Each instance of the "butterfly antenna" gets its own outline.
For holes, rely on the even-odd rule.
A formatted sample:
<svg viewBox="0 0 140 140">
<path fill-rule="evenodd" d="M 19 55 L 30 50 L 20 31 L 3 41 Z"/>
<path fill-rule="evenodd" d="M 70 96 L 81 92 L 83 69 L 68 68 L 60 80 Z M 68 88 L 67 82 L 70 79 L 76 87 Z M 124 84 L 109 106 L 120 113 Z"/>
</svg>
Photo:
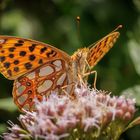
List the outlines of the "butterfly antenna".
<svg viewBox="0 0 140 140">
<path fill-rule="evenodd" d="M 122 28 L 122 25 L 118 25 L 111 33 L 116 31 L 121 28 Z"/>
<path fill-rule="evenodd" d="M 80 16 L 78 16 L 76 17 L 77 25 L 77 34 L 80 41 Z"/>
</svg>

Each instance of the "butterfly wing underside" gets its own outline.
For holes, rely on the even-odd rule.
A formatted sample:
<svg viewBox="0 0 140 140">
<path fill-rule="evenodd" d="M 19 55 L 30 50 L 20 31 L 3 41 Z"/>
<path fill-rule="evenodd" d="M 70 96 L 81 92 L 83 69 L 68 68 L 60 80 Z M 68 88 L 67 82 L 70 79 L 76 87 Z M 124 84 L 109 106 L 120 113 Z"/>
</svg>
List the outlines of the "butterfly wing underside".
<svg viewBox="0 0 140 140">
<path fill-rule="evenodd" d="M 68 93 L 71 93 L 73 87 L 69 84 L 73 81 L 70 80 L 71 78 L 69 73 L 67 73 L 67 63 L 65 63 L 65 61 L 61 59 L 57 59 L 50 62 L 48 62 L 42 66 L 29 73 L 28 73 L 22 77 L 18 78 L 14 83 L 13 93 L 14 101 L 21 111 L 22 109 L 27 110 L 35 110 L 34 103 L 35 99 L 37 99 L 40 101 L 42 101 L 44 97 L 48 97 L 52 91 L 58 93 L 61 89 L 61 87 L 66 86 L 68 87 L 66 87 L 65 91 Z M 70 85 L 68 86 L 66 85 Z"/>
<path fill-rule="evenodd" d="M 87 60 L 87 61 L 91 68 L 95 66 L 102 58 L 113 46 L 120 34 L 119 32 L 113 32 L 109 34 L 103 38 L 93 45 L 90 46 L 88 55 Z"/>
</svg>

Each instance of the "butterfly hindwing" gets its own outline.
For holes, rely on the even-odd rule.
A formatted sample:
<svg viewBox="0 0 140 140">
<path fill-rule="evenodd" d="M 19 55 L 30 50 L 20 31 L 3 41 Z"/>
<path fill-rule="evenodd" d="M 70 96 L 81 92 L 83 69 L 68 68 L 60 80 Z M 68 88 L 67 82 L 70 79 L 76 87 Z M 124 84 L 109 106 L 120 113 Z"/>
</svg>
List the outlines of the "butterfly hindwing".
<svg viewBox="0 0 140 140">
<path fill-rule="evenodd" d="M 68 65 L 66 64 L 64 60 L 60 59 L 56 59 L 43 65 L 32 71 L 22 77 L 22 76 L 16 80 L 15 79 L 13 90 L 13 95 L 14 101 L 19 108 L 20 109 L 30 110 L 30 111 L 35 109 L 34 107 L 34 103 L 35 99 L 38 99 L 40 102 L 43 98 L 44 97 L 49 96 L 52 91 L 57 93 L 62 89 L 60 88 L 68 85 L 72 82 L 67 71 L 67 69 Z M 71 93 L 72 87 L 67 87 L 65 90 L 66 92 Z"/>
</svg>

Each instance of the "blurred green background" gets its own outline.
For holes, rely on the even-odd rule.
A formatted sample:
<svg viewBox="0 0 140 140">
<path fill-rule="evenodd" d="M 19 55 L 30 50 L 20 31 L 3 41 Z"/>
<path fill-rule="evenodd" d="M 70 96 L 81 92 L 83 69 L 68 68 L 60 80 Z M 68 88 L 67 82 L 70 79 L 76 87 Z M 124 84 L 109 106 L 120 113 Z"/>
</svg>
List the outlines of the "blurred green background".
<svg viewBox="0 0 140 140">
<path fill-rule="evenodd" d="M 110 50 L 108 54 L 102 59 L 94 69 L 98 71 L 97 87 L 98 89 L 107 90 L 111 92 L 115 95 L 126 94 L 129 96 L 135 97 L 137 101 L 137 107 L 139 110 L 140 102 L 140 0 L 71 0 L 39 0 L 41 1 L 33 0 L 0 0 L 0 34 L 2 35 L 21 36 L 19 37 L 29 38 L 48 43 L 57 47 L 65 51 L 71 55 L 79 48 L 83 47 L 88 46 L 102 37 L 106 35 L 113 30 L 120 24 L 124 26 L 120 31 L 121 35 L 114 47 Z M 13 103 L 12 98 L 12 85 L 13 81 L 6 80 L 1 74 L 0 76 L 0 133 L 5 132 L 7 125 L 7 121 L 10 120 L 17 123 L 17 119 L 19 112 L 16 107 Z M 122 135 L 121 139 L 130 140 L 140 140 L 140 126 L 131 129 Z M 77 33 L 76 15 L 81 17 L 80 28 L 80 39 L 78 38 Z M 137 115 L 140 114 L 140 111 L 137 111 Z"/>
</svg>

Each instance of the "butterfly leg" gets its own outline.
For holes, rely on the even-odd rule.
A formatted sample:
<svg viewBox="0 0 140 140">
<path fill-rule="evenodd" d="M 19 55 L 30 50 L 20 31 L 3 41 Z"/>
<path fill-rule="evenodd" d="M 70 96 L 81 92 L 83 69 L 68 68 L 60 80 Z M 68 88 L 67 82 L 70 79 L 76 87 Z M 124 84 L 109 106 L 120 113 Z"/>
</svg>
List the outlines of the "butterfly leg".
<svg viewBox="0 0 140 140">
<path fill-rule="evenodd" d="M 83 79 L 85 78 L 83 77 L 87 77 L 85 76 L 81 76 L 79 73 L 78 75 L 79 81 L 78 85 L 82 85 L 86 87 L 87 85 L 87 81 Z"/>
<path fill-rule="evenodd" d="M 97 71 L 91 71 L 86 73 L 85 72 L 84 77 L 86 77 L 92 74 L 95 74 L 93 85 L 94 89 L 98 89 L 96 87 L 97 75 Z"/>
<path fill-rule="evenodd" d="M 73 90 L 75 83 L 74 82 L 63 86 L 62 88 L 61 86 L 61 89 L 64 93 L 66 95 L 70 98 L 72 98 L 71 94 L 72 96 L 73 94 Z M 70 91 L 71 92 L 67 91 L 66 87 L 67 88 L 70 87 Z"/>
<path fill-rule="evenodd" d="M 87 60 L 86 61 L 86 62 L 89 72 L 85 73 L 84 76 L 85 77 L 91 74 L 95 74 L 93 86 L 95 90 L 96 89 L 96 85 L 97 77 L 97 71 L 92 71 L 91 72 L 92 68 L 89 64 Z"/>
</svg>

